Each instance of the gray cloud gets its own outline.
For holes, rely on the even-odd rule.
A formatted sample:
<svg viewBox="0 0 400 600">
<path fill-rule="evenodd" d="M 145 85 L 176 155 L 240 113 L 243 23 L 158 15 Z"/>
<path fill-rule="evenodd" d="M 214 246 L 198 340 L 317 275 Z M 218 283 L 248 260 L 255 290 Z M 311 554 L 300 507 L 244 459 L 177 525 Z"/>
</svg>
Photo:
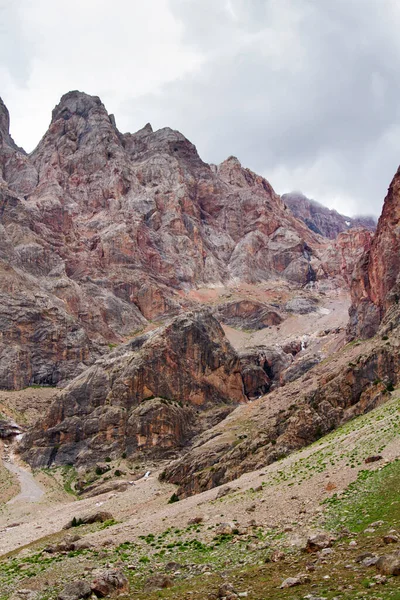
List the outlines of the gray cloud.
<svg viewBox="0 0 400 600">
<path fill-rule="evenodd" d="M 330 205 L 351 213 L 368 212 L 379 213 L 386 190 L 400 159 L 400 139 L 396 136 L 399 124 L 400 48 L 398 33 L 400 14 L 398 2 L 389 0 L 266 0 L 194 3 L 183 0 L 171 0 L 172 9 L 185 28 L 185 43 L 203 51 L 207 58 L 201 68 L 181 80 L 167 84 L 157 96 L 149 95 L 142 101 L 157 124 L 168 123 L 186 133 L 197 145 L 202 156 L 207 160 L 218 162 L 235 153 L 245 165 L 263 173 L 281 193 L 296 187 Z"/>
<path fill-rule="evenodd" d="M 44 30 L 46 42 L 34 50 L 24 100 L 32 99 L 39 115 L 46 111 L 48 120 L 55 97 L 74 87 L 100 95 L 122 130 L 135 130 L 150 120 L 155 127 L 170 126 L 180 130 L 196 144 L 203 159 L 209 162 L 219 162 L 231 154 L 237 155 L 244 165 L 264 174 L 279 193 L 299 188 L 308 195 L 347 214 L 379 213 L 387 187 L 400 161 L 400 118 L 398 101 L 400 89 L 400 5 L 398 0 L 213 0 L 155 0 L 151 3 L 116 0 L 110 18 L 107 2 L 87 0 L 83 12 L 77 0 L 70 0 L 67 11 L 58 8 L 65 5 L 57 0 L 41 0 L 39 13 L 31 24 L 33 31 Z M 14 20 L 15 37 L 20 41 L 22 32 L 30 28 Z M 20 94 L 13 90 L 10 96 L 18 108 Z M 23 133 L 26 120 L 19 116 L 18 131 Z M 66 26 L 63 32 L 58 31 L 60 13 Z M 28 11 L 29 0 L 17 0 Z M 22 48 L 32 43 L 26 33 Z M 23 51 L 19 63 L 28 65 Z M 67 46 L 76 33 L 74 47 Z"/>
</svg>

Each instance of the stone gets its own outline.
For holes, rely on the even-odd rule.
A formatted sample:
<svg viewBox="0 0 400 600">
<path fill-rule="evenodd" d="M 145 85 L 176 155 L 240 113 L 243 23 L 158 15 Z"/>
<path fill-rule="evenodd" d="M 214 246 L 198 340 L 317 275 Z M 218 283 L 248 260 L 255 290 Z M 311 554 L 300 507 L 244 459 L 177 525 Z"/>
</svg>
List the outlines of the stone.
<svg viewBox="0 0 400 600">
<path fill-rule="evenodd" d="M 362 560 L 362 564 L 366 567 L 368 567 L 375 566 L 377 563 L 379 559 L 379 557 L 377 556 L 370 556 L 372 557 L 367 557 Z"/>
<path fill-rule="evenodd" d="M 99 597 L 104 597 L 109 595 L 113 592 L 117 590 L 120 592 L 127 592 L 129 588 L 128 580 L 124 574 L 120 569 L 110 569 L 99 574 L 91 583 L 91 590 Z"/>
<path fill-rule="evenodd" d="M 279 550 L 274 550 L 271 555 L 269 559 L 273 562 L 277 562 L 281 561 L 285 559 L 285 554 L 283 551 Z"/>
<path fill-rule="evenodd" d="M 310 536 L 307 540 L 305 550 L 310 553 L 317 552 L 322 550 L 326 548 L 330 548 L 334 539 L 330 534 L 323 532 Z"/>
<path fill-rule="evenodd" d="M 232 584 L 228 583 L 223 583 L 225 584 L 221 585 L 218 591 L 218 598 L 230 600 L 238 597 L 238 595 Z"/>
<path fill-rule="evenodd" d="M 183 565 L 179 563 L 173 561 L 169 561 L 165 566 L 165 570 L 168 571 L 174 571 L 174 572 L 182 569 L 183 567 Z"/>
<path fill-rule="evenodd" d="M 279 325 L 282 321 L 282 317 L 276 308 L 260 302 L 251 300 L 242 300 L 238 301 L 231 301 L 227 303 L 220 304 L 215 308 L 214 313 L 217 319 L 221 322 L 232 327 L 248 330 L 259 330 L 269 326 Z"/>
<path fill-rule="evenodd" d="M 299 574 L 299 575 L 285 579 L 280 586 L 281 589 L 289 588 L 292 587 L 305 584 L 310 582 L 310 577 L 306 574 Z"/>
<path fill-rule="evenodd" d="M 384 458 L 380 455 L 373 455 L 375 456 L 370 456 L 366 458 L 364 462 L 367 464 L 376 462 L 383 459 Z"/>
<path fill-rule="evenodd" d="M 376 528 L 380 527 L 384 525 L 384 521 L 383 520 L 379 520 L 377 521 L 376 521 L 370 524 L 370 527 Z"/>
<path fill-rule="evenodd" d="M 376 567 L 378 572 L 382 575 L 396 576 L 400 575 L 400 552 L 395 552 L 397 553 L 388 554 L 381 556 L 376 563 Z"/>
<path fill-rule="evenodd" d="M 204 517 L 202 516 L 197 516 L 188 520 L 188 525 L 200 524 L 201 523 L 204 521 Z"/>
<path fill-rule="evenodd" d="M 91 595 L 91 588 L 90 584 L 86 581 L 82 580 L 78 580 L 67 584 L 58 596 L 58 600 L 79 600 L 87 598 Z"/>
<path fill-rule="evenodd" d="M 220 536 L 221 535 L 232 535 L 234 528 L 235 528 L 233 524 L 229 523 L 220 523 L 216 528 L 215 533 Z"/>
<path fill-rule="evenodd" d="M 397 543 L 400 541 L 400 537 L 398 533 L 395 531 L 391 532 L 390 532 L 384 536 L 383 535 L 383 540 L 385 544 L 390 544 Z"/>
<path fill-rule="evenodd" d="M 98 511 L 91 514 L 79 516 L 75 517 L 64 526 L 63 529 L 69 529 L 77 525 L 82 525 L 94 523 L 98 522 L 101 523 L 111 520 L 113 520 L 113 515 L 108 511 Z"/>
<path fill-rule="evenodd" d="M 289 312 L 300 314 L 308 314 L 317 311 L 317 302 L 309 298 L 296 297 L 289 301 L 285 305 L 285 310 Z"/>
<path fill-rule="evenodd" d="M 375 555 L 374 554 L 370 552 L 366 552 L 357 556 L 354 560 L 354 562 L 359 563 L 363 562 L 366 559 L 371 558 Z"/>
<path fill-rule="evenodd" d="M 158 573 L 151 576 L 145 581 L 145 589 L 149 590 L 162 589 L 168 588 L 173 586 L 173 577 L 171 576 Z"/>
<path fill-rule="evenodd" d="M 217 492 L 216 499 L 219 499 L 227 495 L 232 491 L 233 491 L 231 487 L 227 486 L 222 488 Z"/>
</svg>

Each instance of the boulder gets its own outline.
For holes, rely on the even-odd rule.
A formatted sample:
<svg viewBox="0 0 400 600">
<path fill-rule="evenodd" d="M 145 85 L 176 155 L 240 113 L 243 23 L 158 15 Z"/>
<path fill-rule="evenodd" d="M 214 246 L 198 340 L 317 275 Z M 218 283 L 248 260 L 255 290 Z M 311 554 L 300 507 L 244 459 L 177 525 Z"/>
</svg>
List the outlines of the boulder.
<svg viewBox="0 0 400 600">
<path fill-rule="evenodd" d="M 118 590 L 120 593 L 127 592 L 129 587 L 128 580 L 124 574 L 120 569 L 111 569 L 102 572 L 91 582 L 91 590 L 97 596 L 101 598 L 109 595 Z"/>
<path fill-rule="evenodd" d="M 158 573 L 147 578 L 145 582 L 145 589 L 149 591 L 157 589 L 163 589 L 171 587 L 174 585 L 172 576 Z"/>
<path fill-rule="evenodd" d="M 78 581 L 71 582 L 66 585 L 58 596 L 58 600 L 79 600 L 87 598 L 91 595 L 92 592 L 90 584 L 86 581 L 82 580 L 76 580 Z"/>
<path fill-rule="evenodd" d="M 106 511 L 98 511 L 88 515 L 84 515 L 75 517 L 64 526 L 63 529 L 69 529 L 76 526 L 90 524 L 98 522 L 101 523 L 111 520 L 113 520 L 113 516 L 110 512 Z"/>
<path fill-rule="evenodd" d="M 381 556 L 378 560 L 376 564 L 376 568 L 379 573 L 383 575 L 397 576 L 400 575 L 400 552 L 395 552 L 397 553 L 388 554 Z"/>
<path fill-rule="evenodd" d="M 330 534 L 323 532 L 310 536 L 307 540 L 305 550 L 310 553 L 317 552 L 325 548 L 331 547 L 334 539 Z"/>
</svg>

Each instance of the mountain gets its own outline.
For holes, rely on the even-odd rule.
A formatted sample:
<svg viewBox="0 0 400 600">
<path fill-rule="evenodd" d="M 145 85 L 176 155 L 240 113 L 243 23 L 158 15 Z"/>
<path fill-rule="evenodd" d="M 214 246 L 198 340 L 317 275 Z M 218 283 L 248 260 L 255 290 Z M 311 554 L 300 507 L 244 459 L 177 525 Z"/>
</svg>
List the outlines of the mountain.
<svg viewBox="0 0 400 600">
<path fill-rule="evenodd" d="M 152 320 L 177 314 L 185 303 L 181 292 L 195 287 L 231 284 L 238 281 L 253 283 L 279 278 L 302 285 L 315 279 L 320 260 L 317 255 L 325 242 L 293 216 L 266 180 L 240 165 L 233 156 L 218 166 L 205 164 L 199 157 L 195 147 L 181 134 L 168 128 L 153 132 L 150 124 L 134 134 L 121 134 L 99 98 L 75 91 L 65 95 L 53 111 L 50 127 L 34 151 L 29 155 L 15 145 L 9 133 L 9 115 L 4 103 L 0 105 L 1 126 L 0 153 L 1 176 L 0 187 L 1 240 L 0 244 L 1 296 L 0 323 L 3 334 L 0 344 L 0 387 L 12 389 L 32 384 L 57 384 L 68 381 L 108 351 L 108 344 L 121 343 Z"/>
<path fill-rule="evenodd" d="M 327 289 L 346 288 L 351 282 L 354 265 L 371 246 L 371 231 L 352 228 L 329 241 L 312 231 L 291 213 L 267 181 L 244 167 L 232 156 L 218 166 L 203 163 L 193 145 L 182 134 L 167 128 L 154 132 L 149 124 L 135 134 L 121 134 L 99 98 L 70 91 L 53 110 L 51 126 L 30 156 L 15 145 L 10 135 L 8 110 L 1 104 L 1 220 L 2 226 L 0 291 L 1 295 L 0 387 L 14 389 L 33 384 L 61 384 L 65 387 L 35 429 L 25 435 L 22 447 L 26 460 L 37 466 L 75 462 L 86 465 L 109 455 L 147 453 L 164 455 L 187 445 L 197 435 L 224 419 L 238 405 L 281 385 L 291 384 L 321 362 L 320 353 L 304 353 L 304 344 L 292 336 L 284 344 L 270 343 L 240 350 L 231 346 L 219 324 L 278 332 L 282 323 L 296 314 L 318 313 L 323 294 L 312 290 L 321 281 Z M 205 313 L 187 292 L 202 287 L 210 290 L 217 286 L 236 291 L 236 298 L 209 306 Z M 255 286 L 271 282 L 271 302 L 253 300 L 237 286 Z M 334 428 L 340 421 L 339 415 L 325 420 Z M 358 395 L 342 401 L 358 405 Z M 334 342 L 335 333 L 328 333 L 327 347 Z"/>
<path fill-rule="evenodd" d="M 339 233 L 347 231 L 353 228 L 357 228 L 361 227 L 370 231 L 374 231 L 376 227 L 376 220 L 372 217 L 363 216 L 352 218 L 341 215 L 335 210 L 328 209 L 314 200 L 310 199 L 298 192 L 290 192 L 282 195 L 282 199 L 297 219 L 301 219 L 311 231 L 330 239 L 335 239 Z"/>
<path fill-rule="evenodd" d="M 218 166 L 203 163 L 191 142 L 170 128 L 154 132 L 149 124 L 136 134 L 121 134 L 98 98 L 71 91 L 54 110 L 50 127 L 34 152 L 28 156 L 10 137 L 8 109 L 0 103 L 0 389 L 0 564 L 0 596 L 8 600 L 75 599 L 94 597 L 161 597 L 232 598 L 292 597 L 289 587 L 298 586 L 298 597 L 376 596 L 397 594 L 395 575 L 399 573 L 398 527 L 400 367 L 399 241 L 400 171 L 393 178 L 376 231 L 357 226 L 338 231 L 340 219 L 323 209 L 326 238 L 295 217 L 266 180 L 246 169 L 233 156 Z"/>
<path fill-rule="evenodd" d="M 229 422 L 223 421 L 210 431 L 206 432 L 189 452 L 168 466 L 163 474 L 163 478 L 178 485 L 178 493 L 183 497 L 229 482 L 244 473 L 259 469 L 318 439 L 347 421 L 390 400 L 390 394 L 400 383 L 400 356 L 398 348 L 400 332 L 400 265 L 399 260 L 400 224 L 400 168 L 393 179 L 386 197 L 375 235 L 369 240 L 350 279 L 352 303 L 349 311 L 348 338 L 353 341 L 335 352 L 294 381 L 254 403 L 247 409 L 245 419 L 239 408 L 230 417 Z M 235 431 L 236 440 L 232 439 L 232 427 Z M 365 338 L 364 343 L 354 338 Z"/>
<path fill-rule="evenodd" d="M 348 329 L 350 337 L 370 337 L 376 333 L 380 323 L 385 316 L 389 320 L 394 315 L 395 322 L 391 326 L 397 325 L 396 321 L 400 296 L 399 264 L 400 242 L 400 168 L 391 182 L 384 204 L 375 235 L 370 248 L 359 264 L 352 280 L 351 289 L 352 304 L 350 310 L 350 321 Z"/>
</svg>

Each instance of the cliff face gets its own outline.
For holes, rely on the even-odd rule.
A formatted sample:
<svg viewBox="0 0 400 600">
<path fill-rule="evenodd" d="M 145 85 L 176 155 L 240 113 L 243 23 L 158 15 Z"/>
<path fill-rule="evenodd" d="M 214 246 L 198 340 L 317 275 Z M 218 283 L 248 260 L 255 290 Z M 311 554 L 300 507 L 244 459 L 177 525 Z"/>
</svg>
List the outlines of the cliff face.
<svg viewBox="0 0 400 600">
<path fill-rule="evenodd" d="M 398 314 L 396 324 L 388 336 L 388 341 L 374 338 L 358 346 L 347 346 L 345 350 L 333 356 L 299 379 L 244 407 L 240 407 L 231 415 L 228 423 L 222 422 L 201 436 L 194 447 L 183 456 L 168 465 L 163 473 L 162 478 L 179 486 L 177 493 L 182 498 L 232 481 L 244 473 L 260 469 L 313 442 L 354 417 L 367 412 L 390 399 L 390 390 L 400 384 L 399 327 L 400 319 Z"/>
<path fill-rule="evenodd" d="M 336 238 L 321 254 L 321 262 L 319 276 L 325 275 L 328 278 L 340 278 L 345 286 L 350 286 L 353 280 L 354 272 L 362 258 L 368 253 L 372 243 L 373 237 L 373 232 L 362 228 L 354 228 L 338 234 Z"/>
<path fill-rule="evenodd" d="M 369 337 L 375 334 L 382 319 L 390 307 L 397 305 L 400 296 L 399 273 L 400 238 L 400 170 L 398 170 L 392 181 L 385 199 L 383 210 L 370 249 L 363 257 L 357 267 L 351 286 L 352 305 L 350 309 L 350 320 L 348 332 L 351 337 Z"/>
<path fill-rule="evenodd" d="M 53 111 L 50 127 L 33 153 L 29 156 L 16 146 L 9 133 L 9 114 L 4 104 L 0 103 L 0 266 L 5 274 L 0 280 L 2 337 L 0 341 L 0 388 L 19 388 L 34 383 L 58 384 L 70 379 L 107 351 L 109 343 L 123 342 L 150 320 L 179 313 L 182 303 L 181 290 L 200 285 L 226 284 L 233 281 L 254 282 L 277 277 L 302 285 L 313 279 L 319 262 L 317 255 L 324 242 L 293 216 L 265 179 L 242 167 L 237 159 L 231 157 L 217 167 L 201 161 L 194 146 L 180 133 L 167 128 L 154 132 L 149 124 L 135 134 L 121 134 L 98 97 L 70 91 Z"/>
<path fill-rule="evenodd" d="M 166 451 L 183 447 L 192 436 L 207 427 L 207 423 L 220 421 L 238 404 L 246 401 L 238 356 L 228 342 L 219 324 L 208 312 L 180 315 L 159 329 L 134 339 L 97 362 L 69 384 L 53 404 L 48 413 L 22 440 L 22 455 L 34 466 L 47 466 L 51 464 L 89 464 L 109 456 L 117 459 L 124 452 L 131 455 L 138 451 L 146 451 L 156 455 L 165 455 Z"/>
<path fill-rule="evenodd" d="M 372 217 L 358 217 L 352 218 L 339 214 L 336 210 L 331 210 L 299 193 L 295 192 L 283 194 L 282 199 L 297 219 L 301 219 L 312 231 L 321 235 L 327 238 L 334 239 L 341 233 L 354 228 L 363 228 L 373 232 L 376 227 L 376 220 Z"/>
</svg>

